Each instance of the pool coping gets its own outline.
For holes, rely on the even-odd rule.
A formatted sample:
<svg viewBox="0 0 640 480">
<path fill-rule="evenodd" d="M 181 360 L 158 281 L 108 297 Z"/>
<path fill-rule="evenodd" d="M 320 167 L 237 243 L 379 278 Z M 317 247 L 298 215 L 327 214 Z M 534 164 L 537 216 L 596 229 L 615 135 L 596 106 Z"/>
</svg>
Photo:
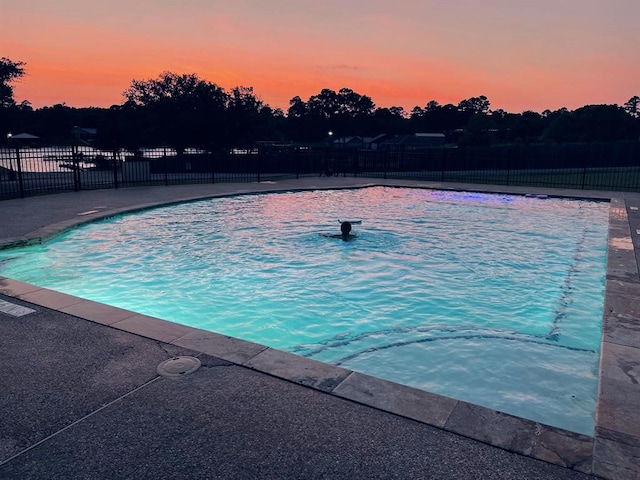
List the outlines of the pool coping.
<svg viewBox="0 0 640 480">
<path fill-rule="evenodd" d="M 243 340 L 178 324 L 31 285 L 0 276 L 0 293 L 110 327 L 217 357 L 238 365 L 342 398 L 402 416 L 510 451 L 582 472 L 608 478 L 637 478 L 640 472 L 637 460 L 640 455 L 640 415 L 638 407 L 640 396 L 637 371 L 640 363 L 640 310 L 635 305 L 640 297 L 637 256 L 639 231 L 632 235 L 629 215 L 635 215 L 640 196 L 628 207 L 624 194 L 613 192 L 590 192 L 475 185 L 444 185 L 425 182 L 383 181 L 377 179 L 361 179 L 356 185 L 350 184 L 327 186 L 282 184 L 256 184 L 231 187 L 220 193 L 182 197 L 170 201 L 152 202 L 96 212 L 43 227 L 27 235 L 0 244 L 0 248 L 40 243 L 80 224 L 119 214 L 168 204 L 240 194 L 376 186 L 397 186 L 496 193 L 532 193 L 563 197 L 606 200 L 610 202 L 607 272 L 596 421 L 594 437 L 563 430 L 466 402 L 424 391 Z"/>
</svg>

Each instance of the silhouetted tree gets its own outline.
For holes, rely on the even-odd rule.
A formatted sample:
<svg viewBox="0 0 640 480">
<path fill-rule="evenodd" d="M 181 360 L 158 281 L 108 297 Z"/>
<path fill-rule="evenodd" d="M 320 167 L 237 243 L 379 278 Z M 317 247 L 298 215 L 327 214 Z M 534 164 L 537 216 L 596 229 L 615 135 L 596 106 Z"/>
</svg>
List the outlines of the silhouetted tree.
<svg viewBox="0 0 640 480">
<path fill-rule="evenodd" d="M 459 118 L 463 125 L 456 128 L 465 128 L 469 131 L 469 125 L 475 115 L 485 115 L 489 112 L 490 102 L 484 95 L 477 97 L 473 97 L 460 101 L 456 108 L 460 114 Z M 475 124 L 483 123 L 475 120 Z M 483 140 L 483 145 L 487 140 Z M 482 122 L 486 124 L 486 121 Z M 473 130 L 476 130 L 475 126 Z"/>
<path fill-rule="evenodd" d="M 640 96 L 632 96 L 624 105 L 625 111 L 635 118 L 640 118 Z"/>
<path fill-rule="evenodd" d="M 399 134 L 408 133 L 409 122 L 407 117 L 409 116 L 402 107 L 393 106 L 388 108 L 384 107 L 376 108 L 372 117 L 372 123 L 371 134 L 379 134 L 383 133 L 390 134 Z"/>
<path fill-rule="evenodd" d="M 15 62 L 3 56 L 0 60 L 0 108 L 16 106 L 16 103 L 13 97 L 13 88 L 11 83 L 25 75 L 24 65 L 27 65 L 23 62 Z"/>
<path fill-rule="evenodd" d="M 636 122 L 624 109 L 616 105 L 591 105 L 582 107 L 571 112 L 563 112 L 553 120 L 543 133 L 543 138 L 558 142 L 583 142 L 629 140 L 637 139 L 638 132 Z"/>
<path fill-rule="evenodd" d="M 178 74 L 164 71 L 157 79 L 143 80 L 133 80 L 130 87 L 122 93 L 135 113 L 144 120 L 145 130 L 137 132 L 143 135 L 153 144 L 163 142 L 181 151 L 188 146 L 221 146 L 229 143 L 225 137 L 224 122 L 225 113 L 229 100 L 229 95 L 220 87 L 212 83 L 202 80 L 195 74 Z"/>
<path fill-rule="evenodd" d="M 330 130 L 340 137 L 355 135 L 364 135 L 369 131 L 372 125 L 372 117 L 375 110 L 375 105 L 370 97 L 361 95 L 348 88 L 343 88 L 336 92 L 330 89 L 323 89 L 319 94 L 311 96 L 306 103 L 298 96 L 291 98 L 288 114 L 291 119 L 291 130 L 298 139 L 317 141 L 325 138 Z M 294 121 L 299 124 L 293 126 Z"/>
<path fill-rule="evenodd" d="M 473 114 L 486 113 L 489 111 L 490 103 L 486 96 L 482 95 L 478 97 L 472 97 L 468 99 L 462 100 L 458 105 L 458 109 L 462 112 L 467 112 Z"/>
<path fill-rule="evenodd" d="M 74 109 L 61 102 L 50 107 L 44 107 L 36 111 L 35 120 L 36 120 L 34 130 L 36 134 L 56 144 L 63 144 L 70 141 L 70 132 L 73 127 L 79 123 L 76 121 Z"/>
<path fill-rule="evenodd" d="M 521 114 L 513 116 L 513 124 L 511 128 L 512 132 L 512 137 L 515 141 L 528 143 L 536 141 L 540 138 L 546 127 L 545 119 L 538 113 L 533 111 L 526 111 Z"/>
<path fill-rule="evenodd" d="M 289 100 L 289 106 L 286 120 L 287 128 L 290 138 L 300 141 L 306 141 L 317 138 L 318 132 L 315 131 L 313 119 L 310 118 L 309 111 L 306 103 L 298 95 Z"/>
<path fill-rule="evenodd" d="M 430 100 L 426 105 L 424 110 L 427 112 L 431 112 L 436 111 L 441 107 L 439 103 L 435 100 Z"/>
<path fill-rule="evenodd" d="M 255 95 L 252 87 L 235 87 L 231 91 L 227 109 L 225 128 L 227 136 L 231 141 L 234 146 L 242 146 L 249 147 L 259 140 L 267 140 L 272 134 L 269 126 L 269 122 L 273 114 L 271 108 L 266 105 Z"/>
<path fill-rule="evenodd" d="M 440 105 L 435 100 L 431 100 L 424 109 L 416 106 L 412 111 L 410 117 L 410 123 L 411 127 L 414 132 L 450 132 L 455 130 L 464 128 L 467 124 L 471 115 L 471 111 L 463 111 L 458 107 L 452 104 Z"/>
<path fill-rule="evenodd" d="M 180 150 L 189 147 L 218 148 L 236 146 L 250 147 L 260 140 L 293 140 L 316 143 L 326 139 L 330 130 L 336 139 L 349 136 L 371 136 L 382 133 L 392 134 L 438 132 L 446 133 L 448 142 L 472 145 L 530 142 L 573 142 L 637 140 L 640 133 L 640 97 L 634 96 L 621 107 L 614 105 L 590 105 L 571 111 L 564 107 L 554 111 L 510 113 L 500 109 L 491 111 L 489 101 L 485 95 L 463 99 L 457 104 L 441 104 L 435 100 L 428 101 L 424 108 L 417 106 L 407 113 L 402 107 L 377 108 L 371 98 L 345 87 L 338 91 L 323 89 L 305 101 L 298 96 L 291 98 L 286 116 L 280 109 L 272 109 L 257 96 L 252 87 L 237 86 L 228 93 L 220 87 L 193 74 L 162 73 L 156 79 L 134 80 L 124 92 L 125 103 L 107 108 L 70 108 L 63 103 L 34 110 L 26 101 L 16 105 L 11 82 L 24 76 L 24 63 L 2 58 L 0 64 L 0 133 L 26 131 L 38 135 L 51 142 L 70 142 L 70 130 L 75 126 L 98 128 L 98 145 L 110 148 L 124 147 L 135 150 L 140 147 L 167 145 Z M 7 141 L 5 134 L 0 141 Z"/>
<path fill-rule="evenodd" d="M 367 96 L 361 95 L 348 88 L 341 88 L 338 93 L 339 107 L 339 113 L 343 115 L 347 115 L 354 118 L 370 116 L 373 112 L 375 108 L 375 105 L 371 98 Z"/>
<path fill-rule="evenodd" d="M 496 142 L 495 129 L 495 125 L 492 117 L 483 113 L 479 114 L 473 115 L 469 120 L 464 131 L 460 136 L 458 143 L 463 146 L 486 146 Z"/>
<path fill-rule="evenodd" d="M 19 105 L 17 105 L 14 99 L 12 82 L 22 77 L 25 73 L 24 67 L 26 63 L 13 61 L 3 56 L 0 61 L 0 143 L 5 143 L 7 139 L 7 134 L 13 130 L 20 128 L 25 118 L 25 113 L 30 112 L 30 106 L 26 100 Z"/>
</svg>

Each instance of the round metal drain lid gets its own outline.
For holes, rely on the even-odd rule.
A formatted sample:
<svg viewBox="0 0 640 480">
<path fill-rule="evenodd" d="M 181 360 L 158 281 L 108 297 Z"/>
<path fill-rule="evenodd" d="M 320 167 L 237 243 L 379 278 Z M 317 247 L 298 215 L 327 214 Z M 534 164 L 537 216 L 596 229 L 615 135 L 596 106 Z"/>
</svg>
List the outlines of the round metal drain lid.
<svg viewBox="0 0 640 480">
<path fill-rule="evenodd" d="M 186 375 L 194 372 L 200 368 L 201 364 L 200 360 L 194 357 L 188 356 L 179 356 L 163 361 L 157 368 L 158 374 L 162 376 L 175 377 Z"/>
</svg>

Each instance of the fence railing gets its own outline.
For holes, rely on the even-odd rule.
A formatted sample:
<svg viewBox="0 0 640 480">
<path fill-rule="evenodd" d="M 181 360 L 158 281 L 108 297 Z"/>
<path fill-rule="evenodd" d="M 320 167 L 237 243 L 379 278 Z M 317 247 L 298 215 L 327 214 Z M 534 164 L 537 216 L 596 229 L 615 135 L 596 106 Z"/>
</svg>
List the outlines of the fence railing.
<svg viewBox="0 0 640 480">
<path fill-rule="evenodd" d="M 614 142 L 599 144 L 540 145 L 517 145 L 490 147 L 436 148 L 421 150 L 355 150 L 339 148 L 311 149 L 273 149 L 215 152 L 190 149 L 180 153 L 167 148 L 142 149 L 136 152 L 119 149 L 105 151 L 85 146 L 59 147 L 20 147 L 0 149 L 0 200 L 60 192 L 145 185 L 260 181 L 318 175 L 359 176 L 432 181 L 640 192 L 640 142 Z"/>
</svg>

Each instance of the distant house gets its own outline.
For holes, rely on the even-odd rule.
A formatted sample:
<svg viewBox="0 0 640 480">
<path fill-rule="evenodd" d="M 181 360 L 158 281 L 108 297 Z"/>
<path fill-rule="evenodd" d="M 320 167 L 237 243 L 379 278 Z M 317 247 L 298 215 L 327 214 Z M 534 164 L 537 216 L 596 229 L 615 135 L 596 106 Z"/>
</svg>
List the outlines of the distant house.
<svg viewBox="0 0 640 480">
<path fill-rule="evenodd" d="M 355 136 L 351 136 L 347 137 L 333 138 L 331 136 L 329 140 L 331 147 L 339 149 L 349 149 L 362 148 L 363 144 L 363 137 Z"/>
<path fill-rule="evenodd" d="M 388 134 L 381 134 L 371 137 L 353 136 L 338 138 L 329 137 L 328 142 L 333 148 L 342 149 L 377 149 L 380 144 L 392 136 Z"/>
<path fill-rule="evenodd" d="M 399 150 L 418 150 L 445 146 L 445 135 L 442 133 L 413 133 L 415 134 L 401 135 L 396 135 L 385 139 L 378 143 L 378 148 L 382 149 Z"/>
<path fill-rule="evenodd" d="M 13 134 L 9 133 L 7 136 L 7 140 L 10 145 L 21 146 L 34 146 L 38 145 L 40 137 L 25 132 L 17 134 Z"/>
<path fill-rule="evenodd" d="M 95 139 L 97 135 L 97 129 L 93 128 L 87 128 L 75 126 L 71 129 L 71 133 L 76 140 L 87 142 Z"/>
<path fill-rule="evenodd" d="M 380 134 L 373 137 L 363 137 L 363 142 L 366 149 L 374 150 L 378 148 L 380 144 L 390 137 L 392 136 L 388 134 Z"/>
<path fill-rule="evenodd" d="M 319 147 L 323 145 L 335 149 L 347 149 L 352 150 L 357 149 L 376 150 L 380 149 L 393 150 L 418 150 L 430 148 L 443 148 L 445 145 L 445 133 L 414 133 L 401 135 L 385 134 L 381 134 L 370 137 L 355 136 L 341 137 L 336 138 L 332 136 L 327 137 L 324 142 L 309 146 Z"/>
<path fill-rule="evenodd" d="M 40 138 L 40 137 L 24 132 L 23 133 L 17 134 L 8 134 L 7 137 L 10 140 L 35 140 Z"/>
</svg>

